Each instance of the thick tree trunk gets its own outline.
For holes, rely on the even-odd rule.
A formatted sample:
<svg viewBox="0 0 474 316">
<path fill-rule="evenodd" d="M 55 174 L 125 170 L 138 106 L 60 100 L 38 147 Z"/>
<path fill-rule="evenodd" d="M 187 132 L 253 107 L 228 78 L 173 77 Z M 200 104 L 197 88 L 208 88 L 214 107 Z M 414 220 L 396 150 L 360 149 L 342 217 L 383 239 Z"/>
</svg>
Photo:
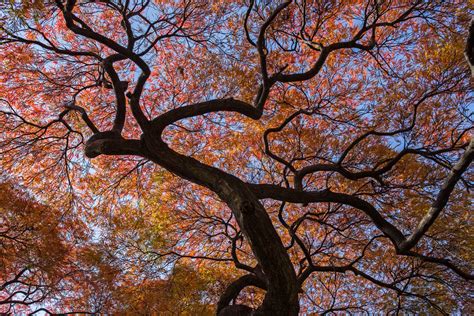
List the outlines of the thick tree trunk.
<svg viewBox="0 0 474 316">
<path fill-rule="evenodd" d="M 298 315 L 299 308 L 298 295 L 298 284 L 296 275 L 289 257 L 266 211 L 255 195 L 241 180 L 218 169 L 205 165 L 194 159 L 177 153 L 172 150 L 155 135 L 145 133 L 144 142 L 144 148 L 147 158 L 162 166 L 171 172 L 194 183 L 205 186 L 217 194 L 229 207 L 232 211 L 244 235 L 247 239 L 258 262 L 264 272 L 267 291 L 262 305 L 253 315 Z"/>
</svg>

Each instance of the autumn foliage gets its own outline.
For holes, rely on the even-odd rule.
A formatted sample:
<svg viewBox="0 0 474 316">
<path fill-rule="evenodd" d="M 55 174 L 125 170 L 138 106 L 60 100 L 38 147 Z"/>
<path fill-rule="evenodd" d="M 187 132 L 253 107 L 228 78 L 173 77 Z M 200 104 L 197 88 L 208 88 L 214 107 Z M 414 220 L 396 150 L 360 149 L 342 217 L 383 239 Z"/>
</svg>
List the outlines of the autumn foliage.
<svg viewBox="0 0 474 316">
<path fill-rule="evenodd" d="M 426 314 L 467 313 L 472 306 L 473 254 L 472 189 L 474 157 L 472 67 L 474 63 L 474 23 L 469 26 L 473 8 L 469 1 L 374 0 L 212 1 L 190 0 L 57 0 L 53 1 L 5 1 L 0 8 L 0 313 L 83 313 L 181 315 L 300 315 L 349 313 Z"/>
</svg>

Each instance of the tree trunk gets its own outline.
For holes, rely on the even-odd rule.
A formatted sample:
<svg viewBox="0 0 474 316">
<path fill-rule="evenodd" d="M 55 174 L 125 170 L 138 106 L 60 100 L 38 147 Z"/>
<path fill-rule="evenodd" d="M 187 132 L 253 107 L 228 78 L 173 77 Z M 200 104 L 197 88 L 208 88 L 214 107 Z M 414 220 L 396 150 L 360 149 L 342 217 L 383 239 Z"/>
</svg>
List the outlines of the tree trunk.
<svg viewBox="0 0 474 316">
<path fill-rule="evenodd" d="M 144 137 L 144 149 L 146 157 L 175 174 L 190 181 L 208 188 L 217 194 L 229 207 L 232 211 L 244 235 L 247 239 L 258 262 L 265 276 L 267 291 L 262 305 L 255 311 L 253 315 L 298 315 L 299 308 L 298 295 L 298 284 L 296 274 L 287 252 L 268 215 L 263 206 L 246 184 L 239 179 L 220 170 L 203 164 L 193 158 L 182 155 L 172 150 L 156 135 L 146 133 Z"/>
</svg>

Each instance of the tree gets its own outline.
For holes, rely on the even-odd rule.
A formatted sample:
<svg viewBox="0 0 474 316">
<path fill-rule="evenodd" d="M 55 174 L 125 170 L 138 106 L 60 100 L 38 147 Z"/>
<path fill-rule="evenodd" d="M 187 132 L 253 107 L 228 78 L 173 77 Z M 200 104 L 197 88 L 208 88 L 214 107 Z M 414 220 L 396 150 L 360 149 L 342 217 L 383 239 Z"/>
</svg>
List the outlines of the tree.
<svg viewBox="0 0 474 316">
<path fill-rule="evenodd" d="M 8 13 L 1 17 L 1 87 L 2 165 L 9 175 L 19 179 L 51 205 L 62 205 L 94 225 L 99 225 L 105 237 L 101 252 L 126 266 L 133 277 L 122 284 L 139 285 L 140 277 L 168 261 L 206 262 L 226 270 L 230 262 L 242 273 L 222 291 L 216 306 L 216 314 L 290 315 L 347 311 L 426 312 L 447 313 L 468 308 L 472 277 L 472 221 L 468 211 L 471 201 L 473 146 L 471 73 L 464 57 L 471 8 L 468 1 L 298 1 L 148 1 L 55 1 L 43 5 L 21 6 L 21 14 Z M 144 288 L 153 293 L 157 282 L 149 281 Z M 465 52 L 472 62 L 472 39 Z"/>
<path fill-rule="evenodd" d="M 76 214 L 45 206 L 36 201 L 24 191 L 9 183 L 1 183 L 0 200 L 1 209 L 0 246 L 0 312 L 19 314 L 44 312 L 53 313 L 84 313 L 91 314 L 105 310 L 116 313 L 131 313 L 148 314 L 157 313 L 184 314 L 182 313 L 208 315 L 214 306 L 208 301 L 217 294 L 217 289 L 225 284 L 226 277 L 221 269 L 217 270 L 210 267 L 201 267 L 198 271 L 182 262 L 174 266 L 168 279 L 163 280 L 149 279 L 137 276 L 122 262 L 118 263 L 111 252 L 119 252 L 117 248 L 112 245 L 101 246 L 99 241 L 92 242 L 91 233 L 87 226 Z M 204 293 L 209 299 L 200 298 Z"/>
<path fill-rule="evenodd" d="M 86 238 L 85 224 L 75 221 L 71 223 L 73 219 L 66 214 L 61 214 L 57 209 L 49 208 L 33 200 L 25 193 L 10 183 L 2 183 L 0 193 L 0 239 L 1 243 L 0 252 L 0 311 L 5 314 L 25 312 L 29 310 L 28 306 L 34 306 L 48 298 L 55 298 L 62 299 L 66 308 L 68 297 L 67 291 L 75 291 L 75 279 L 80 278 L 83 273 L 77 266 L 77 253 Z"/>
</svg>

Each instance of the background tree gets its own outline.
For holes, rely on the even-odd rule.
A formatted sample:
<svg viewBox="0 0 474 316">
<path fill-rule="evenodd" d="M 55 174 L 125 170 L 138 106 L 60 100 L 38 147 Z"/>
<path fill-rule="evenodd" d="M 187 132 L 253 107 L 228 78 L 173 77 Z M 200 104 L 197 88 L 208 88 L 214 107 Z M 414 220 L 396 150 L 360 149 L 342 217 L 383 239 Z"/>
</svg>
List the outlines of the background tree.
<svg viewBox="0 0 474 316">
<path fill-rule="evenodd" d="M 154 257 L 152 272 L 150 263 L 140 257 L 129 266 L 133 253 L 129 249 L 124 257 L 128 261 L 120 260 L 120 252 L 124 249 L 123 244 L 107 242 L 101 238 L 92 236 L 92 232 L 77 212 L 73 213 L 42 205 L 36 201 L 23 190 L 9 183 L 2 183 L 0 199 L 1 216 L 0 221 L 0 272 L 0 312 L 18 314 L 45 312 L 50 313 L 82 313 L 91 314 L 102 311 L 108 311 L 116 313 L 144 313 L 209 315 L 214 307 L 212 301 L 217 300 L 219 292 L 228 282 L 223 270 L 209 266 L 196 269 L 185 262 L 180 262 L 167 270 L 162 267 L 171 264 L 167 262 L 161 263 Z M 114 227 L 115 238 L 121 235 L 120 228 Z M 170 275 L 168 278 L 157 278 L 158 273 Z M 133 232 L 133 228 L 128 227 L 126 231 L 129 235 Z M 147 228 L 149 241 L 151 228 Z M 107 226 L 101 226 L 100 230 L 105 230 Z"/>
<path fill-rule="evenodd" d="M 162 299 L 156 288 L 179 285 L 185 276 L 207 291 L 188 295 L 193 301 L 187 310 L 208 312 L 214 306 L 203 306 L 212 300 L 219 315 L 253 311 L 257 315 L 287 315 L 367 311 L 448 313 L 465 309 L 470 305 L 472 236 L 470 213 L 473 148 L 471 75 L 464 54 L 471 10 L 468 1 L 249 1 L 91 1 L 57 0 L 49 3 L 7 8 L 1 18 L 1 138 L 2 166 L 11 179 L 22 182 L 48 204 L 68 211 L 92 229 L 90 240 L 96 245 L 81 263 L 96 272 L 96 281 L 111 291 L 106 303 L 92 312 L 135 311 L 138 303 L 144 311 L 164 311 L 153 302 Z M 236 277 L 216 300 L 212 289 L 223 274 Z M 148 295 L 128 300 L 135 287 Z M 163 275 L 171 275 L 168 282 L 159 281 Z M 202 265 L 188 271 L 190 263 Z"/>
</svg>

